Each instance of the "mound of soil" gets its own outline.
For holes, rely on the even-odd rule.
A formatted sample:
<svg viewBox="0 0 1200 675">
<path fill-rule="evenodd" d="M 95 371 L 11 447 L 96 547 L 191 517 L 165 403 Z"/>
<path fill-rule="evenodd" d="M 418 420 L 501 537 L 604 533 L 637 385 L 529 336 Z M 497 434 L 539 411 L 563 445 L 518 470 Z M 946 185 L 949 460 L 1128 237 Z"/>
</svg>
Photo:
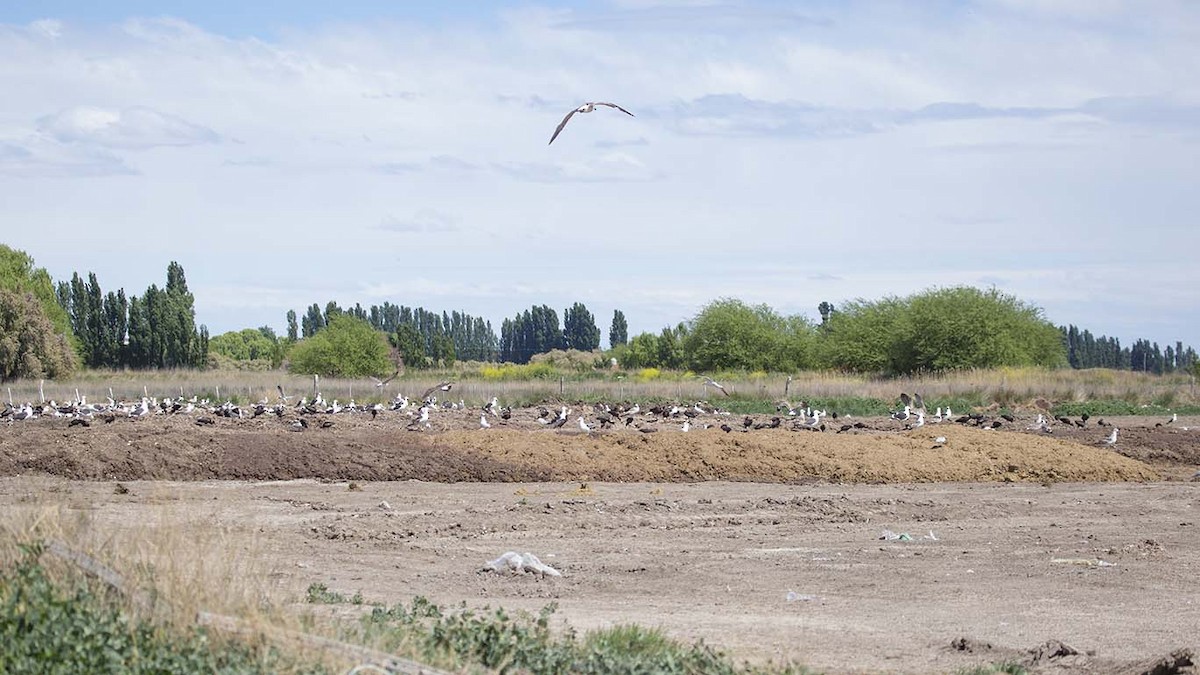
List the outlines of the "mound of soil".
<svg viewBox="0 0 1200 675">
<path fill-rule="evenodd" d="M 674 423 L 664 423 L 654 434 L 625 429 L 584 433 L 576 427 L 553 431 L 533 422 L 530 411 L 522 411 L 502 427 L 478 429 L 478 412 L 444 413 L 431 430 L 407 430 L 408 418 L 394 414 L 374 420 L 367 415 L 313 416 L 308 429 L 292 432 L 290 419 L 216 419 L 212 426 L 200 426 L 189 416 L 162 416 L 136 421 L 120 418 L 108 425 L 96 419 L 90 427 L 68 427 L 66 419 L 39 419 L 0 428 L 0 475 L 39 473 L 86 480 L 316 479 L 516 482 L 539 481 L 634 481 L 689 482 L 719 480 L 789 483 L 813 480 L 874 483 L 950 481 L 1145 481 L 1161 477 L 1150 465 L 1095 445 L 1090 433 L 1087 444 L 1053 436 L 978 429 L 946 424 L 909 431 L 890 430 L 886 421 L 878 421 L 877 430 L 842 434 L 776 428 L 726 433 L 715 427 L 682 432 Z M 1174 451 L 1183 462 L 1196 456 L 1196 443 L 1189 438 Z"/>
</svg>

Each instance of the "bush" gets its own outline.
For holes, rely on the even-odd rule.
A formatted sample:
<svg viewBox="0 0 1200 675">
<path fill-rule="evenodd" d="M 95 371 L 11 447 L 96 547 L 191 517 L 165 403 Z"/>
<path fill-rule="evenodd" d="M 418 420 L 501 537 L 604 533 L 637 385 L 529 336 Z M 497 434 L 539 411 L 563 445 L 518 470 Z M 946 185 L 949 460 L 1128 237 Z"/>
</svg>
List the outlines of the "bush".
<svg viewBox="0 0 1200 675">
<path fill-rule="evenodd" d="M 177 632 L 146 621 L 131 620 L 105 592 L 96 592 L 79 578 L 56 583 L 38 562 L 42 547 L 36 544 L 24 547 L 23 559 L 12 568 L 0 570 L 0 671 L 7 674 L 144 673 L 274 673 L 286 669 L 295 670 L 274 649 L 218 639 L 200 627 Z"/>
<path fill-rule="evenodd" d="M 1008 366 L 1060 367 L 1067 364 L 1060 331 L 1042 317 L 1041 310 L 995 290 L 981 291 L 970 286 L 931 290 L 902 299 L 891 297 L 875 302 L 859 300 L 849 303 L 831 316 L 823 332 L 820 348 L 821 359 L 828 367 L 855 372 L 874 372 L 895 375 Z"/>
<path fill-rule="evenodd" d="M 772 370 L 778 372 L 794 371 L 811 365 L 809 354 L 814 332 L 802 317 L 782 317 L 766 305 L 750 306 L 737 299 L 722 299 L 709 304 L 691 321 L 683 341 L 683 348 L 689 368 L 701 372 L 711 372 L 723 370 Z"/>
<path fill-rule="evenodd" d="M 332 317 L 325 328 L 296 344 L 288 355 L 290 362 L 289 369 L 298 373 L 323 375 L 329 377 L 363 377 L 391 372 L 392 366 L 388 360 L 389 348 L 385 336 L 373 328 L 365 321 L 343 314 Z"/>
</svg>

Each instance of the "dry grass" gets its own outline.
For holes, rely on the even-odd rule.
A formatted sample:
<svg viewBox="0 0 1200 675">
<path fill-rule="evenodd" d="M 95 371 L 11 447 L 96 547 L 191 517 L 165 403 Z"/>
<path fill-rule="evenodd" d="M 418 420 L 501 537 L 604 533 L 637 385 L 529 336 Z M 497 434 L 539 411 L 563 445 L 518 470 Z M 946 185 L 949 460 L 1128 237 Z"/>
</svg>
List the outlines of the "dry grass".
<svg viewBox="0 0 1200 675">
<path fill-rule="evenodd" d="M 271 582 L 276 576 L 261 562 L 268 559 L 258 538 L 247 528 L 223 524 L 219 509 L 209 512 L 176 506 L 166 488 L 138 487 L 162 491 L 148 499 L 158 507 L 139 506 L 136 518 L 121 519 L 110 515 L 104 521 L 93 515 L 93 507 L 73 499 L 60 481 L 31 478 L 25 503 L 7 510 L 0 524 L 0 568 L 14 565 L 21 556 L 20 545 L 35 541 L 60 541 L 70 549 L 87 555 L 119 574 L 124 581 L 123 608 L 131 614 L 182 632 L 195 625 L 200 611 L 237 618 L 243 629 L 237 637 L 252 643 L 266 640 L 279 629 L 336 636 L 336 623 L 315 621 L 287 608 L 300 600 L 295 591 Z M 337 673 L 353 664 L 342 656 L 291 642 L 285 648 L 303 655 L 294 666 L 304 668 L 306 664 L 321 663 Z M 78 568 L 45 552 L 40 560 L 52 578 L 67 579 L 80 573 Z"/>
<path fill-rule="evenodd" d="M 1025 406 L 1040 397 L 1058 403 L 1119 399 L 1135 405 L 1152 404 L 1165 407 L 1198 404 L 1194 378 L 1184 375 L 1157 376 L 1150 374 L 1102 369 L 1080 370 L 1027 369 L 970 370 L 946 374 L 887 379 L 827 372 L 799 372 L 787 388 L 791 399 L 835 399 L 858 398 L 894 401 L 901 391 L 922 393 L 927 400 L 964 399 L 975 405 Z M 380 390 L 368 379 L 321 378 L 319 385 L 325 399 L 366 403 L 389 400 L 399 392 L 414 397 L 445 379 L 454 379 L 456 386 L 446 398 L 478 405 L 497 395 L 503 403 L 523 405 L 545 399 L 612 400 L 683 400 L 724 398 L 693 373 L 596 371 L 583 374 L 567 371 L 542 379 L 496 379 L 484 364 L 462 364 L 450 371 L 427 371 L 404 374 Z M 76 390 L 90 401 L 104 401 L 110 390 L 117 400 L 136 399 L 145 393 L 158 397 L 185 395 L 240 402 L 277 399 L 276 385 L 282 385 L 289 395 L 313 397 L 314 378 L 282 372 L 164 370 L 160 371 L 90 371 L 70 380 L 44 382 L 45 398 L 60 401 L 73 400 Z M 776 400 L 784 395 L 787 374 L 721 373 L 715 375 L 737 399 Z M 20 380 L 9 383 L 1 394 L 18 402 L 39 400 L 39 381 Z"/>
</svg>

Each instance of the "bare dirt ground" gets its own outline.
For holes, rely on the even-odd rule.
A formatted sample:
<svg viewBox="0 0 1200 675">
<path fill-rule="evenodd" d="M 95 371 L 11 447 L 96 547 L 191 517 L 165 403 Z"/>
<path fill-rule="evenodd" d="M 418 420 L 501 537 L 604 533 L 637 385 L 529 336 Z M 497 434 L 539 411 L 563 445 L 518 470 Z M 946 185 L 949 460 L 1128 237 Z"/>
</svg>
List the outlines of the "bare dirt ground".
<svg viewBox="0 0 1200 675">
<path fill-rule="evenodd" d="M 1200 649 L 1200 484 L 1188 481 L 1200 466 L 1200 435 L 1193 419 L 1155 428 L 1157 420 L 1120 418 L 1121 437 L 1114 449 L 1099 444 L 1107 429 L 1059 427 L 1053 435 L 939 425 L 904 432 L 891 420 L 870 420 L 870 429 L 843 434 L 777 429 L 725 433 L 716 428 L 687 432 L 665 421 L 657 433 L 550 431 L 517 414 L 506 427 L 480 430 L 476 414 L 440 417 L 431 432 L 409 432 L 401 422 L 350 416 L 297 433 L 281 420 L 225 420 L 203 427 L 182 416 L 69 428 L 65 420 L 37 420 L 0 429 L 0 510 L 6 514 L 53 505 L 87 518 L 98 529 L 156 538 L 159 531 L 194 533 L 195 541 L 221 541 L 231 555 L 252 553 L 278 586 L 298 598 L 312 582 L 388 604 L 423 595 L 439 603 L 530 609 L 558 603 L 556 617 L 579 629 L 631 622 L 663 628 L 681 639 L 697 638 L 752 661 L 795 661 L 828 672 L 944 672 L 975 663 L 1019 660 L 1042 672 L 1142 672 L 1178 649 Z M 480 573 L 483 562 L 510 550 L 532 552 L 564 573 L 560 579 Z M 911 535 L 911 541 L 879 539 L 884 530 Z"/>
</svg>

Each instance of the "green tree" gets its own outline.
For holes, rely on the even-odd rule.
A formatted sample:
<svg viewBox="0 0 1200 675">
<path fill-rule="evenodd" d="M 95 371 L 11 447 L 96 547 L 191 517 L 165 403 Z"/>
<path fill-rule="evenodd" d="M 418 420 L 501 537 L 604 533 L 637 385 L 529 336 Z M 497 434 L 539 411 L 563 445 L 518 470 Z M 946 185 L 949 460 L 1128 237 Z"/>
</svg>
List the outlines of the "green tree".
<svg viewBox="0 0 1200 675">
<path fill-rule="evenodd" d="M 429 367 L 430 363 L 425 353 L 423 338 L 415 326 L 409 323 L 402 323 L 397 326 L 393 343 L 401 358 L 406 368 L 421 369 Z"/>
<path fill-rule="evenodd" d="M 967 286 L 929 290 L 903 299 L 891 297 L 875 302 L 859 300 L 847 304 L 833 314 L 822 337 L 820 351 L 826 365 L 844 370 L 897 374 L 1008 366 L 1033 366 L 1056 367 L 1068 364 L 1062 333 L 1042 317 L 1041 310 L 994 289 L 984 291 Z"/>
<path fill-rule="evenodd" d="M 228 357 L 236 361 L 269 360 L 274 362 L 277 355 L 277 347 L 279 340 L 273 336 L 269 337 L 260 329 L 251 329 L 247 328 L 240 331 L 232 331 L 212 337 L 210 341 L 210 349 L 214 352 Z"/>
<path fill-rule="evenodd" d="M 628 326 L 625 316 L 621 310 L 615 310 L 614 314 L 610 327 L 609 335 L 610 341 L 610 348 L 615 348 L 620 345 L 625 345 L 628 341 Z"/>
<path fill-rule="evenodd" d="M 694 370 L 710 372 L 724 369 L 791 371 L 807 367 L 810 363 L 809 352 L 812 339 L 812 329 L 802 317 L 782 317 L 766 305 L 750 306 L 737 299 L 721 299 L 708 304 L 691 322 L 684 345 L 688 366 Z"/>
<path fill-rule="evenodd" d="M 15 378 L 59 378 L 69 375 L 75 368 L 76 356 L 65 335 L 56 330 L 46 313 L 43 304 L 32 292 L 0 289 L 0 382 Z"/>
<path fill-rule="evenodd" d="M 297 316 L 295 311 L 289 309 L 287 313 L 287 339 L 292 342 L 295 342 L 298 338 Z"/>
<path fill-rule="evenodd" d="M 832 314 L 818 344 L 819 362 L 826 367 L 845 371 L 871 373 L 894 373 L 907 372 L 911 365 L 903 346 L 910 340 L 911 330 L 906 301 L 890 296 L 874 302 L 859 299 L 843 304 L 842 309 Z"/>
<path fill-rule="evenodd" d="M 600 331 L 595 322 L 595 318 L 582 303 L 577 302 L 571 307 L 564 311 L 564 340 L 567 348 L 585 351 L 591 351 L 598 348 L 600 341 Z"/>
<path fill-rule="evenodd" d="M 33 259 L 27 253 L 0 244 L 0 288 L 20 293 L 31 292 L 40 304 L 55 333 L 62 335 L 69 341 L 74 339 L 66 309 L 60 304 L 53 281 L 44 268 L 35 268 Z"/>
<path fill-rule="evenodd" d="M 645 332 L 635 336 L 622 348 L 618 348 L 616 356 L 621 367 L 628 370 L 659 366 L 660 351 L 658 342 L 659 338 L 654 334 Z"/>
<path fill-rule="evenodd" d="M 319 374 L 330 377 L 361 377 L 387 372 L 390 366 L 388 358 L 389 348 L 384 335 L 370 326 L 368 322 L 340 312 L 318 333 L 297 343 L 290 353 L 290 369 L 296 372 L 308 374 Z"/>
</svg>

